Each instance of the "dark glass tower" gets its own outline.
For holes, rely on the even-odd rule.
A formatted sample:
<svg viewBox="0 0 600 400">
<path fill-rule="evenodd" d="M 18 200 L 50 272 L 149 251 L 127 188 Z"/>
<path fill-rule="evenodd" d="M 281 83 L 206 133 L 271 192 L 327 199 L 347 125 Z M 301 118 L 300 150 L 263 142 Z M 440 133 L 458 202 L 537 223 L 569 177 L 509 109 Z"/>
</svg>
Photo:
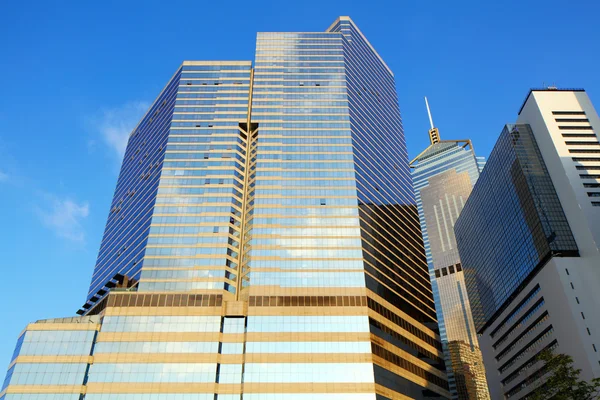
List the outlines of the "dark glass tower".
<svg viewBox="0 0 600 400">
<path fill-rule="evenodd" d="M 255 66 L 248 62 L 184 62 L 130 137 L 88 298 L 78 318 L 34 323 L 25 330 L 2 393 L 10 400 L 21 393 L 37 393 L 40 388 L 56 395 L 55 400 L 71 399 L 85 393 L 85 400 L 152 400 L 157 397 L 169 400 L 326 400 L 441 399 L 449 397 L 432 294 L 412 187 L 393 74 L 349 17 L 340 17 L 325 33 L 258 33 Z M 29 333 L 45 328 L 66 333 L 85 328 L 94 332 L 92 347 L 82 346 L 68 361 L 58 353 L 29 345 Z M 34 376 L 41 367 L 28 356 L 40 355 L 59 372 L 68 363 L 78 364 L 68 383 L 58 372 L 39 384 Z M 48 334 L 34 340 L 55 343 L 57 337 Z M 60 343 L 71 341 L 70 332 Z"/>
<path fill-rule="evenodd" d="M 455 226 L 456 238 L 465 269 L 467 284 L 477 331 L 482 332 L 507 306 L 515 295 L 554 254 L 563 257 L 578 256 L 578 248 L 530 126 L 526 124 L 505 126 L 486 164 L 486 169 L 479 179 L 476 187 L 466 204 Z"/>
</svg>

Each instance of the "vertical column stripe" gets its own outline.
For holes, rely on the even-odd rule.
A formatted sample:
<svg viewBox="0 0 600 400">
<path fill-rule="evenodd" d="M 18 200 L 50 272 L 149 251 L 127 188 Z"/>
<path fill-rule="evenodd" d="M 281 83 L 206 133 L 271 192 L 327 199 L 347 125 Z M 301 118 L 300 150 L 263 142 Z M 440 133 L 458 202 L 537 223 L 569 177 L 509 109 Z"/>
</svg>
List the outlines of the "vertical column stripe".
<svg viewBox="0 0 600 400">
<path fill-rule="evenodd" d="M 440 205 L 440 209 L 442 216 L 445 231 L 448 242 L 448 246 L 450 250 L 451 249 L 453 248 L 451 242 L 450 235 L 447 222 L 446 219 L 445 213 L 443 209 L 443 203 L 441 199 L 439 201 Z"/>
<path fill-rule="evenodd" d="M 442 245 L 442 250 L 445 251 L 445 247 L 443 237 L 438 214 L 437 207 L 438 206 L 434 205 L 434 209 L 436 220 L 438 230 L 439 238 L 440 236 L 440 241 Z"/>
</svg>

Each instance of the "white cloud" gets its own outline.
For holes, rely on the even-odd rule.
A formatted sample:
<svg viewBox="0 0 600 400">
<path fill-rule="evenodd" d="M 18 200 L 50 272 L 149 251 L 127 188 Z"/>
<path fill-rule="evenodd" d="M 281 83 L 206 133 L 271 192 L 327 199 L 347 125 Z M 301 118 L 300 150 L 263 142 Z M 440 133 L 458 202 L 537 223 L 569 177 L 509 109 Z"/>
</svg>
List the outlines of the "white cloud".
<svg viewBox="0 0 600 400">
<path fill-rule="evenodd" d="M 9 177 L 10 176 L 6 173 L 2 171 L 0 171 L 0 182 L 4 182 L 8 181 Z"/>
<path fill-rule="evenodd" d="M 107 109 L 103 110 L 100 117 L 93 120 L 96 130 L 100 133 L 105 144 L 115 152 L 120 160 L 124 155 L 128 139 L 130 134 L 149 107 L 148 102 L 138 101 L 129 102 L 119 107 Z"/>
<path fill-rule="evenodd" d="M 36 207 L 35 210 L 44 225 L 51 229 L 58 236 L 76 242 L 85 242 L 85 232 L 82 226 L 82 222 L 89 214 L 89 204 L 86 202 L 78 203 L 68 198 L 62 198 L 49 194 L 45 194 L 44 197 L 47 207 Z"/>
</svg>

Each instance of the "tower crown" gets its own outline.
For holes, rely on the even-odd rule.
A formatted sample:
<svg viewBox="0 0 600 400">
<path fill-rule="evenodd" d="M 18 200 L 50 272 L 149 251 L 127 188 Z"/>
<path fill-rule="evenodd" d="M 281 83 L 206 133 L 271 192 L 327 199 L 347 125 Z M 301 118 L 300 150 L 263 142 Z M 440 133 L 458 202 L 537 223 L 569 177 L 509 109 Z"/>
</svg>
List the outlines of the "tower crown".
<svg viewBox="0 0 600 400">
<path fill-rule="evenodd" d="M 440 142 L 441 138 L 440 140 L 439 130 L 436 128 L 434 126 L 430 109 L 428 102 L 427 97 L 425 97 L 426 106 L 430 122 L 431 128 L 429 131 L 429 136 L 431 144 L 435 144 Z"/>
</svg>

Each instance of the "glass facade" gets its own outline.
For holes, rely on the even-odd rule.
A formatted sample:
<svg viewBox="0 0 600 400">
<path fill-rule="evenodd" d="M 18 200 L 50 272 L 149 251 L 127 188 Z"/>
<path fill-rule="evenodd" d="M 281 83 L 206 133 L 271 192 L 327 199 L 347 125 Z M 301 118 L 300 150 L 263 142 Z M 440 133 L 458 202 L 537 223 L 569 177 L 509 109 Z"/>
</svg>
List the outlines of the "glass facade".
<svg viewBox="0 0 600 400">
<path fill-rule="evenodd" d="M 90 400 L 116 399 L 139 400 L 163 399 L 270 400 L 331 399 L 380 400 L 401 398 L 446 399 L 449 393 L 435 311 L 408 164 L 393 74 L 349 17 L 341 17 L 324 33 L 258 33 L 255 66 L 250 62 L 184 62 L 130 138 L 111 213 L 87 301 L 80 313 L 100 318 L 90 359 L 77 361 L 87 367 L 79 386 L 65 385 Z M 0 397 L 36 392 L 32 386 L 8 383 Z M 64 395 L 63 384 L 43 388 L 50 395 Z M 16 366 L 30 362 L 20 354 L 13 362 Z M 57 362 L 49 356 L 38 355 L 40 362 Z"/>
<path fill-rule="evenodd" d="M 146 246 L 164 158 L 180 79 L 181 70 L 179 69 L 170 81 L 131 134 L 128 141 L 97 260 L 92 276 L 88 296 L 88 301 L 111 280 L 118 272 L 139 280 Z"/>
<path fill-rule="evenodd" d="M 454 235 L 454 225 L 478 178 L 484 163 L 484 159 L 476 158 L 469 142 L 439 141 L 439 134 L 435 128 L 437 142 L 432 144 L 411 162 L 412 175 L 430 275 L 446 362 L 450 390 L 455 399 L 490 399 L 484 367 L 467 295 L 464 275 Z"/>
<path fill-rule="evenodd" d="M 477 331 L 482 332 L 505 308 L 510 301 L 531 279 L 540 268 L 553 256 L 578 256 L 577 246 L 529 124 L 506 125 L 488 159 L 484 169 L 455 226 L 456 239 L 465 273 L 467 287 Z"/>
<path fill-rule="evenodd" d="M 27 399 L 42 400 L 79 400 L 82 387 L 85 383 L 101 318 L 97 316 L 78 317 L 44 320 L 29 325 L 19 338 L 6 377 L 0 390 L 0 400 L 23 400 Z"/>
</svg>

